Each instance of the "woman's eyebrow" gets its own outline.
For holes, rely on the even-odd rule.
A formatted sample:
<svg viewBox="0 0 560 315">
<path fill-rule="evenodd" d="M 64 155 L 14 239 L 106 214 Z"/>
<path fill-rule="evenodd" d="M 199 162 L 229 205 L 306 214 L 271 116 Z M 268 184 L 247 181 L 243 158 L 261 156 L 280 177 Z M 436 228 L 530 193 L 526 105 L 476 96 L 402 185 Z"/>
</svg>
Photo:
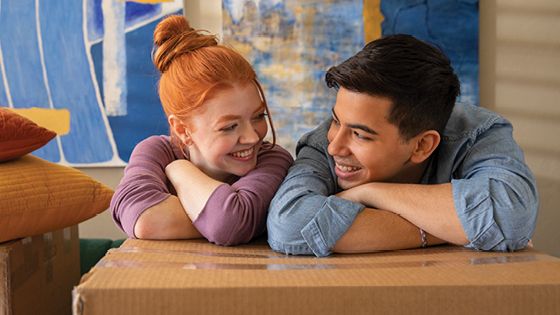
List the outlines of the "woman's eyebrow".
<svg viewBox="0 0 560 315">
<path fill-rule="evenodd" d="M 253 114 L 261 111 L 266 108 L 264 107 L 266 106 L 262 105 L 254 111 Z"/>
<path fill-rule="evenodd" d="M 238 115 L 222 115 L 215 123 L 215 125 L 218 124 L 229 121 L 234 120 L 240 119 L 242 117 Z"/>
</svg>

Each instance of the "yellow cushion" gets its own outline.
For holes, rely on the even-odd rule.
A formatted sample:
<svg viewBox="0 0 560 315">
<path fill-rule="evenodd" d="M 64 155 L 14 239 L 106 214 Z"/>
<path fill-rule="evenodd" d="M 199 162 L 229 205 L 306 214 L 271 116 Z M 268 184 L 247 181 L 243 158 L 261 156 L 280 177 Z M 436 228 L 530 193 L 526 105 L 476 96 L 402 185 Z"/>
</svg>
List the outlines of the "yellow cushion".
<svg viewBox="0 0 560 315">
<path fill-rule="evenodd" d="M 76 169 L 52 163 L 30 155 L 27 155 L 16 160 L 0 163 L 0 242 L 12 239 L 40 234 L 79 223 L 92 217 L 108 208 L 113 191 L 109 188 Z"/>
</svg>

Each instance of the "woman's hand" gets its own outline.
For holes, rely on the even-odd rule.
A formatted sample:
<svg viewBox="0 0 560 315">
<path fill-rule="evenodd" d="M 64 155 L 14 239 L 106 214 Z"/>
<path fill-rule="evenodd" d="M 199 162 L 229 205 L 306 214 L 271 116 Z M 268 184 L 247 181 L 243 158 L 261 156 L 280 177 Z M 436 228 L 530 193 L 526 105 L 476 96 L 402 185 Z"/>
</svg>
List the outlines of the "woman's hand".
<svg viewBox="0 0 560 315">
<path fill-rule="evenodd" d="M 197 218 L 215 189 L 223 183 L 213 179 L 204 173 L 188 160 L 180 159 L 172 162 L 166 166 L 165 171 L 166 175 L 175 189 L 178 197 L 189 218 L 194 222 Z"/>
</svg>

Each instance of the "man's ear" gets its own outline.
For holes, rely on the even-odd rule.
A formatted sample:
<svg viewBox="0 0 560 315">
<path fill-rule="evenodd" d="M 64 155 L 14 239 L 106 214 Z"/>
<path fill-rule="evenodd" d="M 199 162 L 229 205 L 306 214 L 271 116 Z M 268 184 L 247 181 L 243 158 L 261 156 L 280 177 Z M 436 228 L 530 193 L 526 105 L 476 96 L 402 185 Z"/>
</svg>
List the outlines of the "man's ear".
<svg viewBox="0 0 560 315">
<path fill-rule="evenodd" d="M 431 156 L 431 155 L 436 149 L 440 143 L 441 139 L 440 135 L 437 131 L 433 130 L 427 130 L 414 137 L 412 141 L 416 142 L 415 143 L 415 147 L 412 153 L 411 157 L 411 161 L 417 164 L 419 164 L 423 162 Z"/>
<path fill-rule="evenodd" d="M 180 119 L 176 116 L 172 114 L 168 116 L 168 122 L 170 126 L 173 133 L 174 134 L 180 139 L 180 141 L 186 145 L 190 145 L 192 142 L 189 129 L 185 122 Z"/>
</svg>

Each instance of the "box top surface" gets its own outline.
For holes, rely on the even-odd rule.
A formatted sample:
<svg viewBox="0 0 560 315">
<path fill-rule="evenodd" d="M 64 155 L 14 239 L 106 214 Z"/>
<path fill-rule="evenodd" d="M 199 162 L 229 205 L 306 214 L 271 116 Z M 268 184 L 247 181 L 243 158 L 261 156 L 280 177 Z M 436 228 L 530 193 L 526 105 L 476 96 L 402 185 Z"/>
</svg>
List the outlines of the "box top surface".
<svg viewBox="0 0 560 315">
<path fill-rule="evenodd" d="M 92 289 L 105 288 L 119 289 L 136 288 L 194 288 L 269 287 L 398 286 L 424 286 L 543 285 L 560 287 L 560 259 L 532 250 L 516 252 L 480 252 L 454 246 L 441 246 L 424 249 L 393 251 L 366 254 L 344 255 L 335 255 L 325 258 L 317 258 L 309 256 L 288 256 L 272 251 L 263 240 L 236 247 L 223 247 L 214 245 L 202 240 L 178 241 L 146 241 L 129 239 L 119 248 L 111 250 L 82 280 L 79 289 L 88 288 Z"/>
</svg>

